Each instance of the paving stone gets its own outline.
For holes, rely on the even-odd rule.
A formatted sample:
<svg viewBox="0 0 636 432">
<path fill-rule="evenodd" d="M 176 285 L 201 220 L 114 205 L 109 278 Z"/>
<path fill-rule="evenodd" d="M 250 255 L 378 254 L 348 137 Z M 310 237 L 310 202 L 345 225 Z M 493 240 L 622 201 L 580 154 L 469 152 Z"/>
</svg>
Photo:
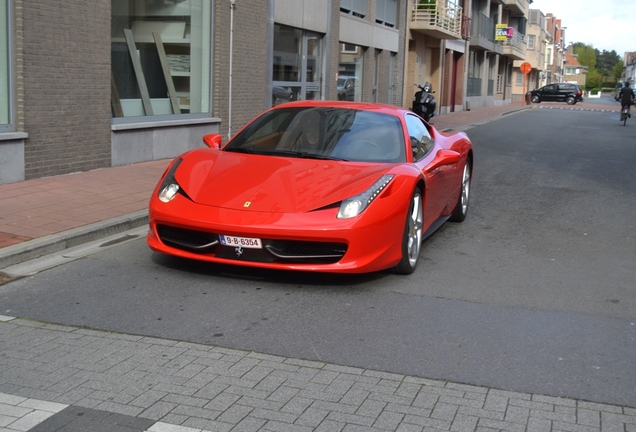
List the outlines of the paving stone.
<svg viewBox="0 0 636 432">
<path fill-rule="evenodd" d="M 69 327 L 40 325 L 20 320 L 0 321 L 0 430 L 31 429 L 35 432 L 56 430 L 69 424 L 95 432 L 112 432 L 112 425 L 103 420 L 108 417 L 119 426 L 118 432 L 149 432 L 302 431 L 372 432 L 379 431 L 436 431 L 619 432 L 636 432 L 636 408 L 501 390 L 323 363 L 159 339 L 110 334 Z"/>
</svg>

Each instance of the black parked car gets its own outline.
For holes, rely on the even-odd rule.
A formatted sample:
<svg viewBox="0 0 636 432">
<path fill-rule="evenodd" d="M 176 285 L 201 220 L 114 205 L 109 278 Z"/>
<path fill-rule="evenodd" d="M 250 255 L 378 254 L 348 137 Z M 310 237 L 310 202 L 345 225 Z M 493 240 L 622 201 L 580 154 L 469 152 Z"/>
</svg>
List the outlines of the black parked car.
<svg viewBox="0 0 636 432">
<path fill-rule="evenodd" d="M 580 85 L 576 83 L 553 83 L 531 91 L 526 95 L 529 95 L 533 103 L 548 102 L 565 102 L 570 105 L 574 105 L 578 102 L 583 102 L 583 94 Z"/>
</svg>

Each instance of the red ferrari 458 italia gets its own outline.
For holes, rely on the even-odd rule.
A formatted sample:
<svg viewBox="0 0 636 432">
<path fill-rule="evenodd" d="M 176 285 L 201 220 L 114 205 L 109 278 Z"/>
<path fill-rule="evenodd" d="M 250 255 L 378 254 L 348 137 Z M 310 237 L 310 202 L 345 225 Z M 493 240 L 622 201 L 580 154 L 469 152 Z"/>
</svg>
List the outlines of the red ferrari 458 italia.
<svg viewBox="0 0 636 432">
<path fill-rule="evenodd" d="M 464 133 L 443 134 L 408 110 L 389 105 L 332 101 L 301 101 L 279 105 L 256 117 L 224 145 L 219 134 L 206 135 L 203 139 L 207 147 L 186 152 L 171 162 L 150 199 L 148 244 L 152 250 L 181 257 L 218 263 L 276 269 L 322 272 L 360 273 L 391 269 L 400 274 L 411 274 L 417 266 L 422 240 L 447 220 L 463 221 L 467 214 L 473 162 L 472 144 Z"/>
</svg>

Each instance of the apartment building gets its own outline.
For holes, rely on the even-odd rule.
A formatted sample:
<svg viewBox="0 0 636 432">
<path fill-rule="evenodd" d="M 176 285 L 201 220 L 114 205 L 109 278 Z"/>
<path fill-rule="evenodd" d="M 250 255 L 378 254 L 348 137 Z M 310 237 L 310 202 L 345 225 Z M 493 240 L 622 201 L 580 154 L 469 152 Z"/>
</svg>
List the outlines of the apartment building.
<svg viewBox="0 0 636 432">
<path fill-rule="evenodd" d="M 515 65 L 525 61 L 527 48 L 526 33 L 530 0 L 470 0 L 468 7 L 468 12 L 472 22 L 468 50 L 468 58 L 466 72 L 466 107 L 476 108 L 485 106 L 505 104 L 509 103 L 520 98 L 520 94 L 514 94 L 515 77 Z"/>
<path fill-rule="evenodd" d="M 403 106 L 410 107 L 418 84 L 430 82 L 436 94 L 438 113 L 445 113 L 463 109 L 465 93 L 465 76 L 467 53 L 467 41 L 470 36 L 470 23 L 463 0 L 408 0 L 408 27 L 407 44 L 404 50 L 407 54 L 404 69 L 405 92 Z"/>
<path fill-rule="evenodd" d="M 549 36 L 547 29 L 547 23 L 545 14 L 539 10 L 530 8 L 528 16 L 526 39 L 526 53 L 525 60 L 515 60 L 513 66 L 513 76 L 512 89 L 513 99 L 517 100 L 529 90 L 533 90 L 542 86 L 542 80 L 545 75 L 545 68 L 547 47 Z M 524 74 L 520 68 L 524 62 L 530 64 L 531 68 L 529 74 Z M 524 87 L 524 79 L 525 81 L 525 90 Z"/>
<path fill-rule="evenodd" d="M 622 82 L 630 81 L 632 88 L 636 85 L 636 52 L 625 52 L 623 59 L 623 64 L 624 64 L 622 77 L 621 78 Z"/>
<path fill-rule="evenodd" d="M 265 108 L 290 100 L 341 98 L 403 105 L 407 0 L 54 0 L 43 2 L 20 0 L 0 0 L 0 22 L 6 31 L 0 33 L 0 184 L 41 177 L 173 157 L 184 151 L 201 146 L 202 134 L 218 132 L 227 138 Z M 338 83 L 345 77 L 351 78 L 346 89 Z"/>
<path fill-rule="evenodd" d="M 566 60 L 565 53 L 566 49 L 565 44 L 565 32 L 566 28 L 562 24 L 562 20 L 556 18 L 552 13 L 546 13 L 546 26 L 548 34 L 546 50 L 546 55 L 545 76 L 544 81 L 542 85 L 558 82 L 564 82 L 565 64 Z"/>
</svg>

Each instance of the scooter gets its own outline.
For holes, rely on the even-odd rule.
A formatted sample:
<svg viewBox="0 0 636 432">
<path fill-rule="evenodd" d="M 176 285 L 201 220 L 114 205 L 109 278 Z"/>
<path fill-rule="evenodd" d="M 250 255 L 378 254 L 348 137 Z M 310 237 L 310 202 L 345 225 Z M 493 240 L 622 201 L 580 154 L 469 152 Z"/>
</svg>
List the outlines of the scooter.
<svg viewBox="0 0 636 432">
<path fill-rule="evenodd" d="M 413 105 L 411 109 L 412 111 L 422 117 L 425 121 L 429 122 L 431 118 L 435 115 L 436 101 L 433 95 L 432 86 L 428 81 L 423 84 L 415 84 L 419 89 L 414 96 Z"/>
</svg>

